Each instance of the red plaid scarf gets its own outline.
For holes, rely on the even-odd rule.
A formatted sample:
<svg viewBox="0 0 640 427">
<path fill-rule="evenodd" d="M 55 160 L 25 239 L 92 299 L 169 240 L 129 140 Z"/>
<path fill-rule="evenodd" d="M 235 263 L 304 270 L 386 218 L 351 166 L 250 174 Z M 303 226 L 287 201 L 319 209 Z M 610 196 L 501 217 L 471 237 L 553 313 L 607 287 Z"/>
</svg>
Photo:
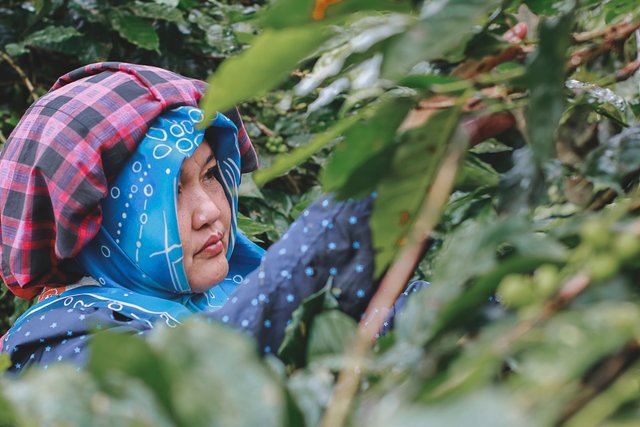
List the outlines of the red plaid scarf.
<svg viewBox="0 0 640 427">
<path fill-rule="evenodd" d="M 126 159 L 135 149 L 154 119 L 167 109 L 182 105 L 197 106 L 206 86 L 205 82 L 187 78 L 156 67 L 111 62 L 87 65 L 60 78 L 49 92 L 30 107 L 10 136 L 0 155 L 0 248 L 3 278 L 8 288 L 17 296 L 30 299 L 39 294 L 44 286 L 63 286 L 80 279 L 69 261 L 95 236 L 101 223 L 100 200 L 106 196 L 108 180 L 116 174 Z M 236 109 L 226 113 L 239 127 L 239 142 L 242 159 L 242 173 L 257 169 L 257 157 Z"/>
</svg>

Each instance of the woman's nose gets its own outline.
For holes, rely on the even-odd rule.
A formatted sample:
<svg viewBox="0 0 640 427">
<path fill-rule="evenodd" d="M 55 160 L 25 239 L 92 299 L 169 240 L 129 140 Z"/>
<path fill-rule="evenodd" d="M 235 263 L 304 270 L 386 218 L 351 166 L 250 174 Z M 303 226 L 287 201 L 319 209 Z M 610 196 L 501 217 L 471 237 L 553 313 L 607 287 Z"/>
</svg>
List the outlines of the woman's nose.
<svg viewBox="0 0 640 427">
<path fill-rule="evenodd" d="M 220 210 L 212 198 L 202 189 L 198 189 L 196 196 L 192 201 L 193 205 L 192 228 L 197 230 L 214 223 L 220 215 Z"/>
</svg>

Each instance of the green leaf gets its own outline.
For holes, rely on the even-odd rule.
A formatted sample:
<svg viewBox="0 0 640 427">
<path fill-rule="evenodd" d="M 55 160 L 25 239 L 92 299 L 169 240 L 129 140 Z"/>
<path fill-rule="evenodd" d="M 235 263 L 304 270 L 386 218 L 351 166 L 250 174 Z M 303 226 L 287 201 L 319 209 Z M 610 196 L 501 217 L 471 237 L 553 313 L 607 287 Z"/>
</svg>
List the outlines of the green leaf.
<svg viewBox="0 0 640 427">
<path fill-rule="evenodd" d="M 181 11 L 174 6 L 164 4 L 152 3 L 147 3 L 136 1 L 127 6 L 137 17 L 146 18 L 157 20 L 162 20 L 182 24 L 186 23 Z"/>
<path fill-rule="evenodd" d="M 633 0 L 611 0 L 603 4 L 607 23 L 618 20 L 618 19 L 636 14 L 637 15 L 639 11 L 637 2 Z"/>
<path fill-rule="evenodd" d="M 449 52 L 462 45 L 474 35 L 474 26 L 481 25 L 486 21 L 488 12 L 499 6 L 502 1 L 496 0 L 444 0 L 442 1 L 425 3 L 423 17 L 415 26 L 394 40 L 387 49 L 383 66 L 383 76 L 394 79 L 401 78 L 412 67 L 420 61 L 429 61 L 442 58 Z"/>
<path fill-rule="evenodd" d="M 411 87 L 416 89 L 431 90 L 438 92 L 443 88 L 456 88 L 456 90 L 465 90 L 471 87 L 471 83 L 454 76 L 427 74 L 409 74 L 400 79 L 398 83 L 403 86 Z"/>
<path fill-rule="evenodd" d="M 93 425 L 150 426 L 169 427 L 175 425 L 142 382 L 126 376 L 117 374 L 109 377 L 110 387 L 119 391 L 115 394 L 111 394 L 99 386 L 86 371 L 77 372 L 75 367 L 65 364 L 56 364 L 43 369 L 33 369 L 19 377 L 3 384 L 5 390 L 11 390 L 5 396 L 11 404 L 17 421 L 14 425 L 26 426 L 47 425 Z"/>
<path fill-rule="evenodd" d="M 453 299 L 444 304 L 440 310 L 433 324 L 433 335 L 439 334 L 447 328 L 458 326 L 477 316 L 477 311 L 487 305 L 487 301 L 493 295 L 502 278 L 510 274 L 527 274 L 545 262 L 545 257 L 534 258 L 518 255 L 499 264 L 494 270 L 478 279 L 470 287 Z M 404 323 L 404 336 L 408 337 L 406 328 L 411 327 L 409 318 Z M 417 314 L 414 307 L 413 314 Z M 416 322 L 415 327 L 421 323 Z M 421 331 L 420 335 L 425 332 Z"/>
<path fill-rule="evenodd" d="M 405 314 L 400 316 L 397 327 L 397 338 L 422 346 L 437 333 L 450 324 L 464 321 L 474 314 L 474 310 L 486 302 L 502 277 L 513 272 L 524 272 L 529 268 L 533 269 L 543 262 L 562 260 L 566 254 L 564 248 L 557 242 L 549 237 L 545 237 L 547 245 L 554 249 L 549 252 L 539 251 L 531 248 L 535 243 L 526 246 L 522 242 L 543 238 L 538 235 L 528 219 L 524 217 L 509 217 L 496 222 L 493 218 L 480 222 L 468 222 L 463 224 L 448 236 L 434 263 L 432 283 L 425 291 L 417 294 L 409 303 Z M 504 260 L 498 265 L 497 250 L 506 243 L 514 244 L 519 252 L 516 258 Z M 475 277 L 482 277 L 467 287 L 468 282 Z M 459 260 L 473 260 L 463 264 Z"/>
<path fill-rule="evenodd" d="M 337 306 L 337 302 L 331 293 L 331 288 L 332 280 L 330 279 L 324 288 L 306 298 L 293 313 L 291 321 L 285 329 L 285 335 L 281 345 L 278 351 L 278 355 L 282 361 L 289 365 L 296 367 L 300 367 L 305 366 L 306 362 L 309 331 L 314 318 L 318 315 L 325 309 L 335 309 Z"/>
<path fill-rule="evenodd" d="M 11 403 L 4 395 L 7 391 L 10 385 L 7 381 L 0 380 L 0 426 L 13 426 L 17 425 L 17 421 L 15 412 Z M 4 353 L 2 354 L 8 357 L 8 354 Z M 5 378 L 3 375 L 3 379 Z"/>
<path fill-rule="evenodd" d="M 114 333 L 104 332 L 95 335 L 92 340 L 90 350 L 91 350 L 87 369 L 99 383 L 108 389 L 110 378 L 118 374 L 139 379 L 150 389 L 161 404 L 170 414 L 174 412 L 171 400 L 171 384 L 160 359 L 145 340 L 140 337 Z"/>
<path fill-rule="evenodd" d="M 588 105 L 596 112 L 610 118 L 621 125 L 627 127 L 629 124 L 629 119 L 634 120 L 632 111 L 627 102 L 623 97 L 618 95 L 608 88 L 604 88 L 594 84 L 585 83 L 575 80 L 568 80 L 567 87 L 573 90 L 578 96 L 573 102 L 571 108 L 578 108 L 582 105 Z"/>
<path fill-rule="evenodd" d="M 28 52 L 28 47 L 50 48 L 56 44 L 81 35 L 82 34 L 72 27 L 58 26 L 50 26 L 35 32 L 26 37 L 22 42 L 9 44 L 5 48 L 8 54 L 12 56 L 18 56 Z"/>
<path fill-rule="evenodd" d="M 296 370 L 288 379 L 287 386 L 292 398 L 300 409 L 303 414 L 306 421 L 306 426 L 317 426 L 329 402 L 332 392 L 334 384 L 333 376 L 324 370 Z"/>
<path fill-rule="evenodd" d="M 247 237 L 252 238 L 257 235 L 264 233 L 273 229 L 273 225 L 266 224 L 260 221 L 254 220 L 246 216 L 239 212 L 238 217 L 238 227 Z"/>
<path fill-rule="evenodd" d="M 390 417 L 383 414 L 376 418 L 381 418 L 386 421 L 370 424 L 374 427 L 412 427 L 435 426 L 467 426 L 472 425 L 476 427 L 511 427 L 515 426 L 528 427 L 535 425 L 529 414 L 525 413 L 523 406 L 512 394 L 505 391 L 487 387 L 474 393 L 470 393 L 457 399 L 449 399 L 434 405 L 409 404 L 405 403 Z"/>
<path fill-rule="evenodd" d="M 316 21 L 313 18 L 314 5 L 320 1 L 315 0 L 278 0 L 271 5 L 263 14 L 261 21 L 264 26 L 280 29 L 294 26 L 305 25 Z M 357 12 L 378 11 L 411 12 L 411 2 L 408 0 L 343 0 L 330 5 L 326 10 L 326 15 L 325 20 L 332 22 L 341 18 L 347 18 L 352 14 Z"/>
<path fill-rule="evenodd" d="M 276 86 L 293 70 L 300 61 L 309 55 L 316 49 L 330 36 L 330 32 L 323 27 L 315 26 L 309 26 L 300 28 L 285 29 L 280 31 L 267 30 L 255 39 L 254 44 L 240 55 L 226 60 L 212 77 L 208 80 L 209 86 L 200 106 L 205 110 L 205 122 L 211 119 L 217 111 L 224 111 L 247 99 L 262 95 Z"/>
<path fill-rule="evenodd" d="M 573 14 L 569 13 L 558 18 L 542 20 L 540 28 L 540 39 L 539 46 L 528 65 L 526 73 L 523 79 L 530 92 L 530 102 L 526 113 L 527 121 L 527 130 L 534 159 L 538 164 L 542 164 L 554 156 L 555 150 L 555 133 L 565 108 L 565 68 L 567 53 L 571 40 L 571 30 L 573 26 Z"/>
<path fill-rule="evenodd" d="M 541 201 L 546 194 L 546 187 L 545 178 L 541 167 L 537 165 L 533 158 L 532 150 L 527 146 L 513 152 L 514 166 L 500 177 L 498 200 L 498 210 L 505 213 L 516 214 L 528 212 Z"/>
<path fill-rule="evenodd" d="M 48 6 L 49 3 L 50 5 L 50 0 L 34 0 L 33 5 L 35 7 L 36 13 L 39 13 Z"/>
<path fill-rule="evenodd" d="M 498 184 L 500 175 L 497 172 L 491 165 L 479 159 L 477 155 L 469 155 L 462 167 L 456 182 L 455 190 L 468 191 L 472 191 L 481 187 L 496 187 Z"/>
<path fill-rule="evenodd" d="M 12 364 L 9 354 L 5 353 L 1 353 L 3 354 L 0 354 L 0 373 L 6 371 L 10 366 L 11 368 Z"/>
<path fill-rule="evenodd" d="M 536 14 L 549 16 L 558 14 L 564 11 L 566 11 L 568 3 L 573 3 L 573 0 L 525 0 L 523 3 L 533 12 Z M 629 0 L 613 0 L 605 3 L 598 0 L 582 0 L 579 7 L 587 9 L 594 5 L 606 5 L 610 3 L 617 3 Z"/>
<path fill-rule="evenodd" d="M 261 360 L 253 340 L 239 332 L 215 322 L 208 324 L 206 319 L 195 318 L 176 328 L 156 328 L 148 339 L 169 375 L 171 386 L 170 391 L 179 425 L 192 426 L 201 425 L 278 427 L 284 424 L 285 393 L 272 371 Z"/>
<path fill-rule="evenodd" d="M 125 39 L 131 43 L 144 49 L 157 51 L 159 48 L 159 38 L 157 33 L 151 22 L 143 18 L 137 16 L 133 16 L 120 11 L 113 11 L 110 17 L 113 28 Z"/>
<path fill-rule="evenodd" d="M 351 348 L 356 337 L 358 327 L 356 322 L 349 316 L 337 310 L 331 310 L 319 314 L 313 319 L 307 351 L 307 359 L 310 363 L 319 358 L 326 356 L 334 356 L 344 354 L 347 349 Z"/>
<path fill-rule="evenodd" d="M 610 139 L 607 143 L 600 146 L 593 150 L 588 156 L 583 165 L 583 172 L 586 177 L 595 184 L 600 184 L 612 188 L 621 193 L 624 191 L 622 187 L 625 178 L 631 174 L 640 170 L 640 125 L 626 130 Z"/>
<path fill-rule="evenodd" d="M 168 6 L 174 8 L 179 6 L 180 2 L 180 0 L 153 0 L 158 4 Z"/>
<path fill-rule="evenodd" d="M 525 0 L 523 3 L 533 12 L 536 14 L 546 15 L 550 15 L 558 13 L 560 6 L 561 8 L 562 3 L 557 0 Z"/>
<path fill-rule="evenodd" d="M 529 341 L 530 350 L 525 353 L 519 371 L 521 378 L 542 391 L 560 390 L 562 386 L 573 380 L 581 380 L 583 375 L 605 356 L 618 351 L 637 335 L 640 313 L 637 304 L 624 301 L 601 301 L 592 303 L 589 307 L 577 307 L 570 311 L 557 313 L 543 327 L 542 334 L 534 335 Z"/>
<path fill-rule="evenodd" d="M 352 126 L 359 119 L 360 115 L 355 115 L 343 119 L 339 121 L 326 131 L 316 136 L 307 144 L 297 148 L 288 154 L 279 155 L 273 163 L 267 168 L 258 170 L 253 174 L 253 178 L 257 185 L 261 186 L 273 179 L 287 172 L 287 171 L 300 164 L 332 142 Z"/>
<path fill-rule="evenodd" d="M 375 276 L 379 277 L 391 262 L 399 249 L 404 245 L 406 236 L 413 224 L 427 194 L 427 190 L 432 183 L 439 166 L 445 155 L 449 141 L 455 130 L 461 113 L 460 106 L 435 112 L 422 127 L 406 132 L 394 154 L 392 161 L 379 183 L 374 209 L 370 221 L 374 248 L 376 252 L 375 264 L 376 268 Z"/>
<path fill-rule="evenodd" d="M 20 43 L 10 43 L 5 46 L 6 53 L 10 56 L 15 57 L 28 53 L 29 50 L 26 48 L 24 44 Z"/>
<path fill-rule="evenodd" d="M 358 197 L 373 191 L 384 174 L 380 172 L 388 169 L 392 158 L 390 151 L 396 135 L 397 129 L 414 103 L 412 99 L 393 97 L 383 101 L 369 109 L 362 110 L 360 114 L 351 120 L 360 120 L 346 131 L 343 141 L 337 145 L 322 174 L 322 181 L 324 189 L 329 192 L 337 192 L 338 198 Z"/>
</svg>

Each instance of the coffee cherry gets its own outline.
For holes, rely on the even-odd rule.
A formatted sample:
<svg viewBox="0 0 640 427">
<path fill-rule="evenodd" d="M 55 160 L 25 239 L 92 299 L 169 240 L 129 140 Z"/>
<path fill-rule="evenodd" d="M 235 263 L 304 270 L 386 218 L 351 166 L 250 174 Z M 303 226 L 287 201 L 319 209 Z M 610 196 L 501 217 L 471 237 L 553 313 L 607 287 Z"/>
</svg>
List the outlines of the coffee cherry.
<svg viewBox="0 0 640 427">
<path fill-rule="evenodd" d="M 529 279 L 521 275 L 515 274 L 511 274 L 504 277 L 498 286 L 497 290 L 497 294 L 503 304 L 508 307 L 518 308 L 529 304 L 534 298 L 534 294 L 531 282 Z"/>
<path fill-rule="evenodd" d="M 614 251 L 617 256 L 623 261 L 630 260 L 636 257 L 640 254 L 640 240 L 637 236 L 630 234 L 621 234 L 615 238 L 614 243 Z"/>
<path fill-rule="evenodd" d="M 580 232 L 583 241 L 597 248 L 606 248 L 610 242 L 610 234 L 606 223 L 600 220 L 591 219 L 584 222 L 581 227 Z"/>
<path fill-rule="evenodd" d="M 555 293 L 559 286 L 559 279 L 558 268 L 552 264 L 544 264 L 534 271 L 533 281 L 535 286 L 535 291 L 537 295 L 543 298 L 547 298 Z"/>
<path fill-rule="evenodd" d="M 620 265 L 619 259 L 615 256 L 611 254 L 599 254 L 590 258 L 587 265 L 587 271 L 593 281 L 603 281 L 612 277 L 617 273 Z"/>
</svg>

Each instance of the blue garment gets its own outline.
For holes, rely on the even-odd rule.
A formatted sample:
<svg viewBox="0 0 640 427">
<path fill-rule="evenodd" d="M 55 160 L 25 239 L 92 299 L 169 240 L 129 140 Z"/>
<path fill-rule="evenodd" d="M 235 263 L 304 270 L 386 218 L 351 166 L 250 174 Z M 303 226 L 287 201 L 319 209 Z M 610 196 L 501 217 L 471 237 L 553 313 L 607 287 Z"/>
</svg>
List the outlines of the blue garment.
<svg viewBox="0 0 640 427">
<path fill-rule="evenodd" d="M 375 292 L 378 282 L 373 278 L 374 256 L 368 222 L 372 207 L 372 198 L 356 201 L 338 202 L 324 196 L 306 209 L 277 243 L 271 246 L 262 259 L 259 268 L 250 273 L 232 293 L 226 303 L 218 310 L 201 312 L 198 316 L 216 320 L 242 331 L 255 338 L 261 353 L 276 352 L 283 338 L 285 329 L 294 311 L 305 298 L 325 287 L 329 278 L 332 278 L 334 295 L 338 296 L 338 305 L 341 310 L 358 320 Z M 86 348 L 92 334 L 105 330 L 145 334 L 158 323 L 175 326 L 177 322 L 162 313 L 147 313 L 145 318 L 129 316 L 114 300 L 100 306 L 80 303 L 74 292 L 80 293 L 93 287 L 82 286 L 64 293 L 68 296 L 54 306 L 36 312 L 16 323 L 3 342 L 5 351 L 10 354 L 13 365 L 10 371 L 19 372 L 31 364 L 38 364 L 46 368 L 53 363 L 68 362 L 81 365 L 86 362 Z M 155 297 L 143 296 L 136 303 L 147 305 Z M 108 299 L 109 295 L 105 294 L 101 297 Z"/>
</svg>

